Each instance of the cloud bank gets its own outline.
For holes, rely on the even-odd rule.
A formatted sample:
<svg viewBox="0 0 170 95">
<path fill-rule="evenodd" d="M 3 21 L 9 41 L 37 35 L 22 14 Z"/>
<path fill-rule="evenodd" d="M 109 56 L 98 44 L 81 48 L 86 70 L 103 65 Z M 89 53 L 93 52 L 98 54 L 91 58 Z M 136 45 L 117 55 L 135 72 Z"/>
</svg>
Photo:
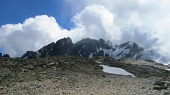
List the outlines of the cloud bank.
<svg viewBox="0 0 170 95">
<path fill-rule="evenodd" d="M 102 38 L 106 40 L 110 40 L 115 43 L 119 44 L 130 40 L 134 41 L 138 43 L 143 47 L 147 49 L 152 49 L 162 56 L 159 61 L 165 57 L 170 60 L 170 52 L 168 52 L 170 45 L 170 30 L 170 5 L 169 7 L 170 1 L 168 0 L 137 0 L 139 1 L 133 0 L 128 1 L 120 0 L 104 0 L 106 1 L 100 0 L 87 0 L 85 3 L 84 0 L 77 1 L 83 6 L 75 6 L 75 0 L 66 0 L 64 1 L 73 5 L 73 11 L 77 11 L 77 9 L 83 9 L 75 15 L 72 19 L 76 26 L 69 30 L 64 29 L 60 26 L 59 26 L 54 17 L 50 17 L 46 15 L 40 15 L 33 18 L 28 18 L 22 23 L 14 24 L 10 24 L 4 25 L 0 27 L 0 47 L 6 52 L 4 53 L 9 53 L 12 57 L 19 56 L 23 55 L 27 50 L 31 50 L 35 51 L 45 45 L 58 40 L 64 37 L 71 37 L 74 43 L 75 42 L 82 39 L 87 37 L 97 39 Z"/>
</svg>

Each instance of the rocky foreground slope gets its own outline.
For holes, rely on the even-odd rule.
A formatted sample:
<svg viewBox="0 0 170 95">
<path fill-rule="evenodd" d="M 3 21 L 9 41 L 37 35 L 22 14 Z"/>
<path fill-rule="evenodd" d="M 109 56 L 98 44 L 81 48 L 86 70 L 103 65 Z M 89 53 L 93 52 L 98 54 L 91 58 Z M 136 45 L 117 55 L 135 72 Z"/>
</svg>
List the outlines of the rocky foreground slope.
<svg viewBox="0 0 170 95">
<path fill-rule="evenodd" d="M 20 59 L 8 58 L 0 57 L 0 94 L 3 95 L 31 95 L 29 94 L 36 95 L 170 95 L 170 80 L 169 76 L 170 72 L 165 70 L 167 67 L 159 64 L 141 61 L 127 59 L 115 60 L 111 58 L 107 57 L 97 57 L 90 59 L 82 57 L 74 56 L 54 56 L 56 57 L 51 57 L 32 59 L 28 59 L 24 60 Z M 134 78 L 130 76 L 117 75 L 105 73 L 101 70 L 104 68 L 100 66 L 101 64 L 111 66 L 120 67 L 134 74 L 136 77 Z"/>
</svg>

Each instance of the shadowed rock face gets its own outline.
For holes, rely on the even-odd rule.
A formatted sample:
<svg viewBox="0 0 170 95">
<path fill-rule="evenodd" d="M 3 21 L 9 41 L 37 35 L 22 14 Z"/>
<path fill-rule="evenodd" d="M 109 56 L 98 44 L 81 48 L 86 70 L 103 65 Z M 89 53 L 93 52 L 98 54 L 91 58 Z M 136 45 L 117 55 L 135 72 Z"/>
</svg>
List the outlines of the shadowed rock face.
<svg viewBox="0 0 170 95">
<path fill-rule="evenodd" d="M 91 54 L 91 57 L 96 56 L 109 56 L 109 53 L 103 53 L 105 52 L 101 49 L 110 49 L 112 51 L 116 48 L 112 48 L 112 46 L 104 41 L 103 39 L 96 40 L 87 38 L 77 42 L 78 43 L 73 44 L 71 38 L 67 37 L 68 38 L 64 38 L 59 40 L 55 43 L 54 42 L 49 44 L 48 45 L 43 47 L 39 50 L 36 52 L 31 51 L 27 51 L 21 58 L 23 59 L 28 58 L 36 58 L 52 56 L 63 55 L 73 55 L 86 57 L 88 58 Z"/>
<path fill-rule="evenodd" d="M 24 59 L 28 59 L 26 58 L 30 59 L 28 58 L 34 58 L 35 56 L 35 52 L 31 51 L 27 51 L 21 58 Z"/>
<path fill-rule="evenodd" d="M 144 49 L 134 42 L 130 41 L 127 42 L 119 45 L 119 48 L 121 48 L 125 47 L 125 49 L 129 49 L 129 53 L 124 55 L 124 56 L 128 58 L 133 58 L 134 56 L 136 60 L 137 59 L 140 58 L 144 50 Z"/>
<path fill-rule="evenodd" d="M 7 57 L 9 58 L 11 57 L 7 54 L 4 54 L 3 57 Z"/>
<path fill-rule="evenodd" d="M 1 51 L 0 53 L 0 57 L 5 57 L 10 58 L 9 54 L 6 54 L 2 55 Z"/>
<path fill-rule="evenodd" d="M 81 39 L 83 40 L 79 41 L 76 43 L 74 48 L 75 54 L 80 56 L 87 57 L 87 59 L 90 55 L 93 56 L 109 56 L 108 54 L 110 53 L 106 53 L 106 55 L 102 49 L 110 50 L 113 51 L 114 49 L 112 46 L 107 43 L 102 39 L 96 40 L 87 38 L 85 39 Z"/>
<path fill-rule="evenodd" d="M 118 46 L 116 45 L 112 45 L 114 44 L 109 41 L 107 41 L 107 42 L 102 39 L 97 40 L 88 38 L 83 39 L 74 44 L 71 39 L 72 38 L 67 37 L 59 40 L 55 43 L 54 42 L 47 45 L 43 47 L 39 50 L 35 52 L 33 51 L 28 51 L 20 58 L 24 59 L 35 58 L 39 58 L 51 56 L 64 55 L 72 55 L 81 56 L 85 57 L 90 58 L 97 56 L 104 56 L 117 57 L 117 59 L 124 58 L 122 57 L 134 58 L 138 59 L 141 55 L 142 51 L 143 53 L 143 48 L 140 47 L 140 46 L 133 42 L 127 42 Z M 116 54 L 115 52 L 116 50 Z M 127 52 L 128 51 L 130 52 Z"/>
<path fill-rule="evenodd" d="M 32 51 L 28 51 L 20 58 L 24 59 L 35 58 L 39 58 L 51 56 L 62 55 L 71 55 L 73 50 L 73 46 L 74 44 L 72 42 L 71 38 L 68 37 L 68 38 L 61 39 L 59 40 L 55 43 L 54 42 L 49 44 L 48 45 L 43 47 L 39 50 L 36 52 Z"/>
<path fill-rule="evenodd" d="M 67 38 L 61 39 L 56 42 L 56 44 L 53 46 L 53 54 L 52 55 L 72 55 L 74 53 L 72 52 L 73 51 L 73 46 L 75 45 L 72 42 L 71 38 L 67 37 Z M 51 55 L 50 56 L 51 56 Z"/>
</svg>

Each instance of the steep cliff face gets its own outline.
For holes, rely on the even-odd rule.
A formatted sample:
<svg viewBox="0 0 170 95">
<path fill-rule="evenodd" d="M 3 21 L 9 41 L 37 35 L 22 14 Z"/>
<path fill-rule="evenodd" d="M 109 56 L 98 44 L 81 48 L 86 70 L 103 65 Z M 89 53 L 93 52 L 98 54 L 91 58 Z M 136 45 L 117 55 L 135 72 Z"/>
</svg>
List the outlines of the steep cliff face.
<svg viewBox="0 0 170 95">
<path fill-rule="evenodd" d="M 93 39 L 85 38 L 87 39 L 83 39 L 75 44 L 74 50 L 76 54 L 77 55 L 85 57 L 91 58 L 95 56 L 111 56 L 112 52 L 116 49 L 111 46 L 113 45 L 110 45 L 107 43 L 102 39 L 97 40 Z"/>
<path fill-rule="evenodd" d="M 72 55 L 73 54 L 73 50 L 74 44 L 72 42 L 71 38 L 67 37 L 68 38 L 61 39 L 57 41 L 53 48 L 54 51 L 53 52 L 54 54 L 52 55 Z"/>
<path fill-rule="evenodd" d="M 21 57 L 22 59 L 31 58 L 38 58 L 51 56 L 64 55 L 72 55 L 81 56 L 85 57 L 90 58 L 97 56 L 108 56 L 112 57 L 116 59 L 125 58 L 133 58 L 137 59 L 140 58 L 143 52 L 144 51 L 142 47 L 141 47 L 137 44 L 135 42 L 131 42 L 131 41 L 121 44 L 119 46 L 114 44 L 109 41 L 107 41 L 107 42 L 102 39 L 97 40 L 88 38 L 83 39 L 74 44 L 71 39 L 72 38 L 67 37 L 59 40 L 55 43 L 54 42 L 49 44 L 48 45 L 43 47 L 39 50 L 35 52 L 33 51 L 28 51 Z"/>
<path fill-rule="evenodd" d="M 115 59 L 119 59 L 123 57 L 127 58 L 131 58 L 138 59 L 142 56 L 144 49 L 134 42 L 130 41 L 127 42 L 119 45 L 117 49 L 116 47 L 116 50 L 113 52 L 114 54 Z"/>
</svg>

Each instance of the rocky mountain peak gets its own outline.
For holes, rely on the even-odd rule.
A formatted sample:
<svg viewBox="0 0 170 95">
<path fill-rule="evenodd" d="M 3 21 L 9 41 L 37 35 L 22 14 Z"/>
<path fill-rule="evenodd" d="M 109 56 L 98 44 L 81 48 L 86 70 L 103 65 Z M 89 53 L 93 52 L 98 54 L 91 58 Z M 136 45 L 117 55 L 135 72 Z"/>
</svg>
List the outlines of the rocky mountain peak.
<svg viewBox="0 0 170 95">
<path fill-rule="evenodd" d="M 127 42 L 126 42 L 122 44 L 119 45 L 114 52 L 114 57 L 115 59 L 126 58 L 130 58 L 139 59 L 141 57 L 144 50 L 144 49 L 134 42 L 133 41 L 129 41 Z"/>
<path fill-rule="evenodd" d="M 53 47 L 53 51 L 52 49 L 53 53 L 52 55 L 71 55 L 72 53 L 74 43 L 73 45 L 72 41 L 70 37 L 66 37 L 68 38 L 65 38 L 58 40 L 54 46 Z"/>
<path fill-rule="evenodd" d="M 144 49 L 137 44 L 137 43 L 130 41 L 124 43 L 119 45 L 115 45 L 110 41 L 106 41 L 102 39 L 97 40 L 95 39 L 85 38 L 81 40 L 74 44 L 73 42 L 72 44 L 72 39 L 69 37 L 58 40 L 56 43 L 53 42 L 47 45 L 46 45 L 39 50 L 35 52 L 31 51 L 26 52 L 21 58 L 36 58 L 52 56 L 63 55 L 70 55 L 81 56 L 89 58 L 92 58 L 96 56 L 108 56 L 112 57 L 116 59 L 127 58 L 131 58 L 138 59 L 142 56 Z"/>
<path fill-rule="evenodd" d="M 10 58 L 9 54 L 4 54 L 3 57 L 7 57 Z"/>
<path fill-rule="evenodd" d="M 2 55 L 1 51 L 0 53 L 0 57 L 5 57 L 10 58 L 9 54 L 6 54 Z"/>
<path fill-rule="evenodd" d="M 120 48 L 126 47 L 126 49 L 133 48 L 139 48 L 137 49 L 141 48 L 142 49 L 138 44 L 132 41 L 127 41 L 129 42 L 126 42 L 122 44 L 119 45 L 119 49 Z"/>
</svg>

